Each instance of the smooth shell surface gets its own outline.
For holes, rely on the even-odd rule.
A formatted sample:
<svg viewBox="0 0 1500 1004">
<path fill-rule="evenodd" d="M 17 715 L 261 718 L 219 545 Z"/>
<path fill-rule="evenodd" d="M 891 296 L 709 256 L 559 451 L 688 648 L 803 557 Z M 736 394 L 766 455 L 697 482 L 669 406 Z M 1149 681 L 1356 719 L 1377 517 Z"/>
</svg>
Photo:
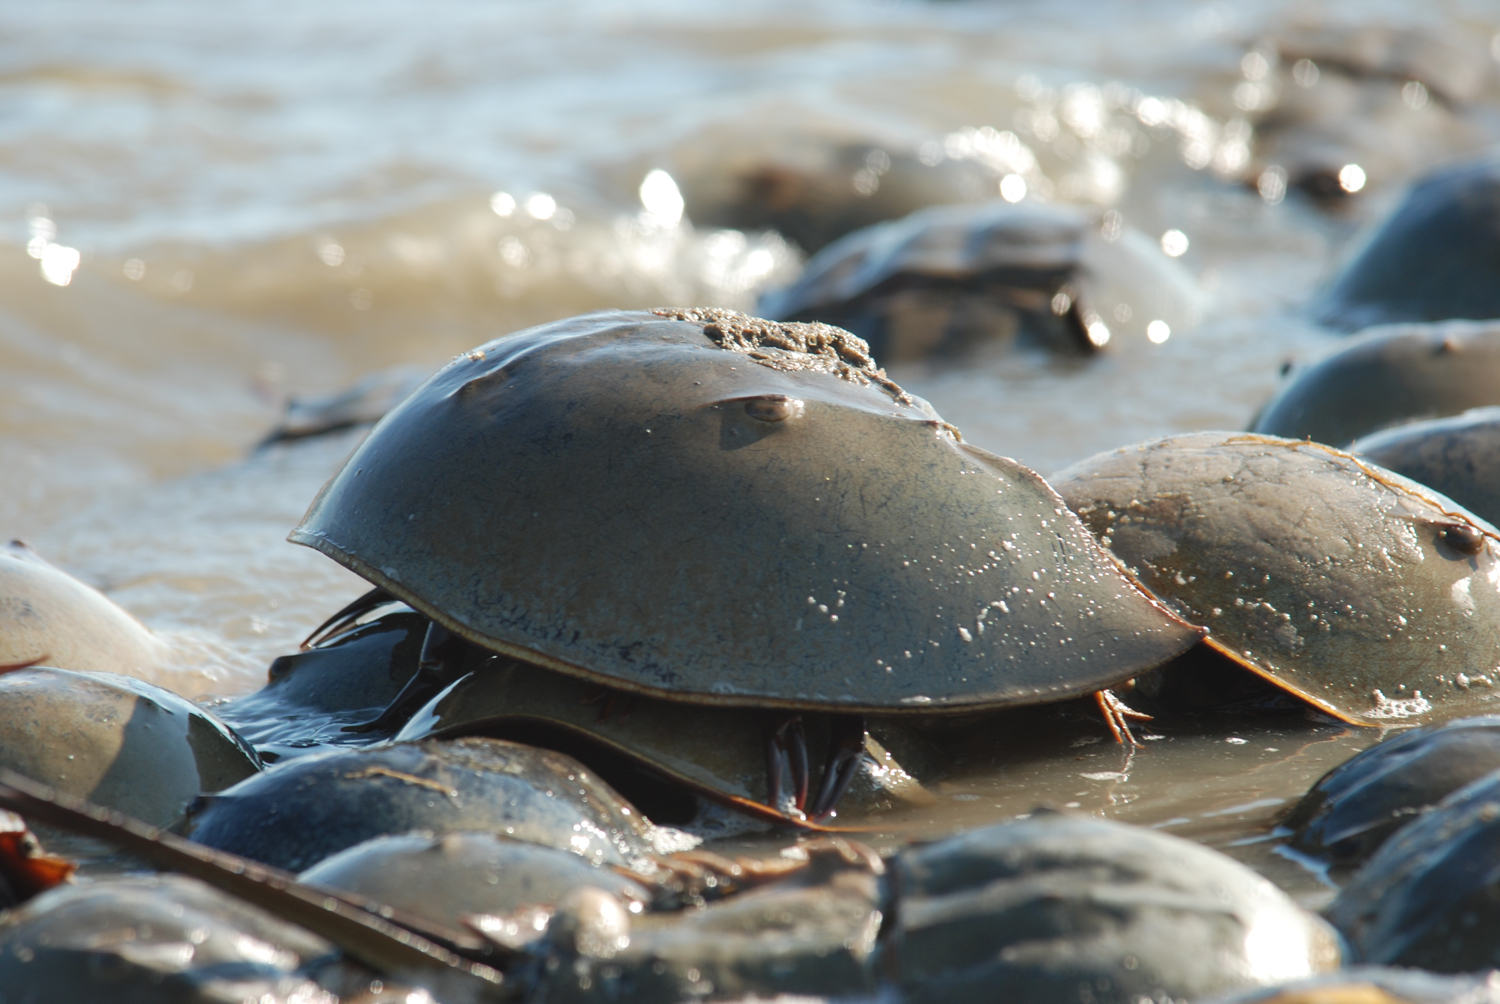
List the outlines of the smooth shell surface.
<svg viewBox="0 0 1500 1004">
<path fill-rule="evenodd" d="M 1500 317 L 1500 289 L 1493 280 L 1500 271 L 1500 161 L 1490 159 L 1436 172 L 1418 183 L 1312 306 L 1321 322 L 1350 331 L 1381 323 L 1459 318 L 1478 319 Z"/>
<path fill-rule="evenodd" d="M 544 745 L 574 737 L 598 748 L 594 751 L 568 750 L 593 764 L 595 771 L 610 777 L 609 767 L 597 759 L 626 757 L 700 794 L 761 816 L 771 811 L 766 775 L 767 738 L 785 714 L 732 707 L 695 707 L 648 697 L 603 694 L 583 681 L 498 657 L 491 664 L 477 667 L 414 716 L 397 740 L 488 734 Z M 864 766 L 840 804 L 840 816 L 894 805 L 928 805 L 935 799 L 878 738 L 866 733 Z M 831 740 L 828 716 L 806 713 L 800 717 L 814 767 Z"/>
<path fill-rule="evenodd" d="M 1454 720 L 1443 725 L 1404 732 L 1364 751 L 1322 777 L 1283 822 L 1294 831 L 1288 842 L 1295 849 L 1342 866 L 1356 865 L 1370 856 L 1386 839 L 1450 793 L 1500 767 L 1500 715 Z"/>
<path fill-rule="evenodd" d="M 874 368 L 858 339 L 828 326 L 772 324 L 724 311 L 593 314 L 511 335 L 458 358 L 382 421 L 318 497 L 291 540 L 314 546 L 480 646 L 612 686 L 693 702 L 854 710 L 967 708 L 1050 701 L 1110 686 L 1187 648 L 1196 636 L 1126 578 L 1039 476 L 1017 464 L 963 444 L 925 403 L 909 398 Z"/>
<path fill-rule="evenodd" d="M 1500 966 L 1500 774 L 1493 773 L 1454 792 L 1388 840 L 1351 879 L 1327 911 L 1328 918 L 1345 934 L 1361 961 L 1423 968 L 1439 972 L 1465 972 Z"/>
<path fill-rule="evenodd" d="M 570 757 L 499 740 L 477 739 L 402 744 L 367 750 L 341 750 L 301 757 L 193 805 L 186 818 L 185 835 L 200 843 L 289 870 L 302 871 L 340 851 L 374 837 L 423 830 L 435 832 L 484 831 L 572 851 L 595 863 L 626 864 L 649 851 L 650 825 Z"/>
<path fill-rule="evenodd" d="M 1372 329 L 1352 339 L 1321 360 L 1296 372 L 1257 416 L 1253 432 L 1319 442 L 1342 447 L 1360 437 L 1403 422 L 1454 415 L 1471 408 L 1500 404 L 1500 324 L 1450 322 L 1426 325 L 1394 325 Z"/>
<path fill-rule="evenodd" d="M 89 673 L 35 666 L 0 675 L 0 765 L 58 789 L 158 826 L 174 821 L 200 792 L 220 790 L 255 774 L 261 768 L 257 755 L 212 714 L 169 692 L 134 678 L 102 673 Z"/>
<path fill-rule="evenodd" d="M 327 1001 L 328 993 L 308 976 L 310 969 L 333 960 L 334 946 L 312 934 L 194 880 L 176 875 L 110 879 L 52 890 L 0 920 L 0 1001 L 94 1004 L 210 1004 L 242 1000 Z"/>
<path fill-rule="evenodd" d="M 166 656 L 166 648 L 150 631 L 104 595 L 45 561 L 25 544 L 13 541 L 0 547 L 0 671 L 21 666 L 43 664 L 75 670 L 109 672 L 135 676 L 150 676 Z"/>
<path fill-rule="evenodd" d="M 930 845 L 903 850 L 891 864 L 901 874 L 897 968 L 906 1000 L 921 1002 L 1016 1001 L 1024 1004 L 1079 1000 L 1079 987 L 1089 987 L 1088 1001 L 1104 1004 L 1183 998 L 1195 1001 L 1211 994 L 1307 976 L 1337 968 L 1341 955 L 1334 932 L 1262 877 L 1221 854 L 1193 842 L 1148 829 L 1040 811 L 1027 820 L 986 827 Z"/>
<path fill-rule="evenodd" d="M 1406 424 L 1359 438 L 1349 450 L 1440 492 L 1493 524 L 1500 520 L 1500 407 L 1475 408 L 1456 416 Z"/>
<path fill-rule="evenodd" d="M 509 913 L 523 906 L 556 904 L 567 892 L 584 887 L 600 888 L 628 902 L 649 903 L 651 895 L 643 885 L 606 867 L 592 864 L 576 853 L 484 833 L 457 832 L 438 836 L 420 833 L 378 837 L 353 846 L 317 864 L 298 876 L 301 882 L 351 892 L 454 929 L 461 929 L 462 916 Z"/>
<path fill-rule="evenodd" d="M 1099 455 L 1060 472 L 1053 481 L 1068 503 L 1145 585 L 1190 621 L 1209 627 L 1207 643 L 1248 668 L 1338 717 L 1358 723 L 1423 717 L 1492 700 L 1500 681 L 1500 552 L 1494 528 L 1428 488 L 1323 446 L 1252 435 L 1201 433 L 1159 440 Z"/>
<path fill-rule="evenodd" d="M 1151 321 L 1167 325 L 1167 334 L 1196 322 L 1198 309 L 1191 279 L 1138 233 L 1113 230 L 1106 241 L 1090 214 L 1067 207 L 997 201 L 985 204 L 936 206 L 850 234 L 813 257 L 795 285 L 764 295 L 759 308 L 768 316 L 786 320 L 820 321 L 845 327 L 868 341 L 877 359 L 892 363 L 992 342 L 1018 340 L 1066 352 L 1089 352 L 1104 346 L 1115 335 L 1143 338 Z"/>
</svg>

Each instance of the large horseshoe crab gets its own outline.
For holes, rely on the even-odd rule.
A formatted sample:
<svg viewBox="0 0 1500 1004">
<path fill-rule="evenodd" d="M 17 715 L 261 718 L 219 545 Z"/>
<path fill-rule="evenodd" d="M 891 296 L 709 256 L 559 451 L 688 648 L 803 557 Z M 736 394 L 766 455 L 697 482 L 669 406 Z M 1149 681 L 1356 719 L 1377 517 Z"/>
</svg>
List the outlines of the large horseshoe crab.
<svg viewBox="0 0 1500 1004">
<path fill-rule="evenodd" d="M 499 339 L 456 359 L 383 420 L 325 487 L 289 539 L 319 549 L 377 587 L 336 616 L 330 631 L 395 596 L 431 619 L 417 674 L 383 717 L 401 720 L 453 680 L 467 643 L 609 688 L 679 702 L 827 713 L 952 713 L 1059 700 L 1103 691 L 1187 649 L 1198 636 L 1124 575 L 1039 475 L 969 445 L 924 402 L 905 393 L 874 365 L 862 340 L 828 325 L 774 323 L 719 309 L 590 314 Z M 843 746 L 829 757 L 819 789 L 835 800 L 858 766 L 858 753 Z M 778 727 L 770 747 L 798 757 L 795 736 Z"/>
<path fill-rule="evenodd" d="M 1058 474 L 1053 482 L 1069 504 L 1148 588 L 1188 619 L 1209 628 L 1205 643 L 1232 660 L 1344 721 L 1365 724 L 1384 719 L 1421 719 L 1489 699 L 1500 684 L 1500 531 L 1430 489 L 1328 446 L 1256 435 L 1201 433 L 1163 439 L 1094 456 Z"/>
</svg>

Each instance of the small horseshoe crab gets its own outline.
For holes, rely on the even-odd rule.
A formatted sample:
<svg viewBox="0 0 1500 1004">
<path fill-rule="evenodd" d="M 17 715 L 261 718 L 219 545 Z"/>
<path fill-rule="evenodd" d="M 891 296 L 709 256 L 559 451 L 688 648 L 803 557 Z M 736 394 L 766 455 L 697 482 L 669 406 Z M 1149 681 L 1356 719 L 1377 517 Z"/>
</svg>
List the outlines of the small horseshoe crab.
<svg viewBox="0 0 1500 1004">
<path fill-rule="evenodd" d="M 1337 350 L 1294 374 L 1262 409 L 1251 426 L 1255 433 L 1298 439 L 1305 438 L 1343 448 L 1357 438 L 1405 422 L 1453 415 L 1476 407 L 1500 404 L 1500 324 L 1456 321 L 1439 324 L 1392 325 L 1373 328 L 1343 343 Z"/>
<path fill-rule="evenodd" d="M 1098 694 L 1188 649 L 1198 635 L 1131 582 L 1039 475 L 968 444 L 924 402 L 905 393 L 873 364 L 863 340 L 827 325 L 774 323 L 721 309 L 591 314 L 504 337 L 456 359 L 383 420 L 323 489 L 290 539 L 319 550 L 377 586 L 330 620 L 331 632 L 395 597 L 431 619 L 415 677 L 371 728 L 400 722 L 458 678 L 470 645 L 619 691 L 684 703 L 779 710 L 783 716 L 768 737 L 771 777 L 808 757 L 792 720 L 812 714 L 842 716 L 813 801 L 796 808 L 824 816 L 859 770 L 862 714 L 951 714 Z"/>
<path fill-rule="evenodd" d="M 1500 267 L 1500 160 L 1487 159 L 1437 172 L 1416 183 L 1396 210 L 1368 237 L 1356 255 L 1310 306 L 1315 317 L 1325 325 L 1351 331 L 1383 323 L 1500 317 L 1500 292 L 1492 279 Z"/>
<path fill-rule="evenodd" d="M 1020 342 L 1067 354 L 1090 354 L 1104 347 L 1115 334 L 1148 338 L 1156 344 L 1196 321 L 1198 309 L 1191 279 L 1138 233 L 1124 230 L 1116 212 L 1101 227 L 1087 212 L 1066 207 L 996 201 L 984 204 L 935 206 L 849 234 L 812 258 L 795 284 L 763 296 L 759 309 L 770 318 L 834 323 L 866 339 L 876 357 L 888 363 L 958 352 L 985 342 Z"/>
<path fill-rule="evenodd" d="M 1474 408 L 1455 416 L 1409 423 L 1359 438 L 1349 447 L 1350 451 L 1436 490 L 1492 523 L 1500 523 L 1500 407 Z"/>
<path fill-rule="evenodd" d="M 1395 719 L 1420 719 L 1490 699 L 1500 682 L 1495 665 L 1500 629 L 1500 531 L 1426 487 L 1322 444 L 1233 433 L 1201 433 L 1167 438 L 1098 455 L 1057 474 L 1052 483 L 1084 521 L 1145 585 L 1186 619 L 1210 629 L 1203 642 L 1236 663 L 1344 721 L 1359 724 Z"/>
<path fill-rule="evenodd" d="M 0 672 L 41 664 L 75 670 L 108 672 L 149 678 L 166 657 L 166 647 L 150 631 L 105 596 L 47 562 L 23 542 L 14 540 L 0 547 Z"/>
</svg>

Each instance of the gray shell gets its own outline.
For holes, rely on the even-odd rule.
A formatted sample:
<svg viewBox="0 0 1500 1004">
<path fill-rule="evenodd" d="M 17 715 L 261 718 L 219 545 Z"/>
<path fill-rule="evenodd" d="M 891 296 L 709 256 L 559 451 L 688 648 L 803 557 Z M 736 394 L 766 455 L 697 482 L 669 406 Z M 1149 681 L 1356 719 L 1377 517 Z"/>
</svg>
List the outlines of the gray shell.
<svg viewBox="0 0 1500 1004">
<path fill-rule="evenodd" d="M 0 1000 L 63 1002 L 70 1004 L 215 1004 L 243 1000 L 326 1000 L 328 994 L 308 976 L 319 962 L 328 963 L 336 950 L 329 942 L 192 879 L 176 875 L 110 879 L 54 889 L 0 919 Z"/>
<path fill-rule="evenodd" d="M 457 832 L 438 836 L 424 833 L 384 836 L 367 840 L 322 861 L 297 877 L 300 882 L 353 893 L 449 928 L 461 930 L 461 918 L 468 915 L 510 913 L 523 906 L 556 904 L 569 890 L 590 886 L 602 889 L 630 903 L 649 904 L 651 897 L 645 886 L 609 868 L 593 864 L 576 853 L 484 833 Z"/>
<path fill-rule="evenodd" d="M 1406 424 L 1356 439 L 1349 450 L 1440 492 L 1493 524 L 1500 520 L 1500 407 L 1475 408 L 1456 416 Z"/>
<path fill-rule="evenodd" d="M 1316 363 L 1297 371 L 1258 414 L 1253 432 L 1319 442 L 1343 448 L 1357 438 L 1398 423 L 1457 414 L 1471 408 L 1500 403 L 1500 323 L 1449 322 L 1444 324 L 1383 326 L 1361 334 Z"/>
<path fill-rule="evenodd" d="M 426 829 L 438 833 L 484 830 L 539 844 L 571 850 L 596 863 L 626 864 L 649 851 L 650 825 L 571 757 L 500 740 L 478 738 L 405 744 L 363 750 L 333 751 L 299 758 L 196 803 L 185 818 L 184 835 L 197 842 L 288 870 L 303 870 L 340 851 L 374 837 Z"/>
<path fill-rule="evenodd" d="M 318 549 L 467 638 L 492 650 L 617 687 L 693 702 L 861 710 L 939 710 L 1044 702 L 1108 687 L 1187 648 L 1196 636 L 1131 584 L 1037 474 L 963 443 L 929 406 L 906 395 L 873 366 L 858 339 L 827 326 L 772 324 L 724 310 L 592 314 L 502 338 L 455 360 L 382 422 L 317 497 L 292 540 Z"/>
<path fill-rule="evenodd" d="M 1454 318 L 1482 319 L 1500 317 L 1500 287 L 1494 280 L 1500 273 L 1500 161 L 1489 159 L 1433 173 L 1415 185 L 1404 200 L 1311 306 L 1320 322 L 1349 331 L 1398 321 L 1429 321 Z"/>
<path fill-rule="evenodd" d="M 1078 1001 L 1082 985 L 1096 1004 L 1133 1004 L 1142 999 L 1201 999 L 1211 994 L 1337 969 L 1341 952 L 1332 931 L 1261 876 L 1216 851 L 1168 834 L 1108 821 L 1041 811 L 1028 820 L 987 827 L 927 846 L 903 850 L 891 864 L 901 875 L 897 967 L 905 997 L 914 1004 L 1005 1001 L 1032 1002 Z"/>
<path fill-rule="evenodd" d="M 165 690 L 132 678 L 108 673 L 85 673 L 47 667 L 37 667 L 0 674 L 0 765 L 60 790 L 158 826 L 173 822 L 200 792 L 220 790 L 255 774 L 262 767 L 256 754 L 211 713 Z"/>
<path fill-rule="evenodd" d="M 1454 792 L 1396 834 L 1353 876 L 1326 913 L 1344 934 L 1361 961 L 1418 967 L 1440 972 L 1463 972 L 1500 966 L 1500 815 L 1500 774 L 1493 773 Z"/>
<path fill-rule="evenodd" d="M 0 547 L 0 670 L 26 665 L 43 664 L 76 670 L 108 672 L 134 676 L 150 676 L 166 657 L 166 648 L 150 631 L 104 595 L 48 563 L 22 542 L 12 541 Z"/>
<path fill-rule="evenodd" d="M 982 342 L 1026 341 L 1064 352 L 1092 352 L 1118 335 L 1140 338 L 1154 319 L 1177 331 L 1195 322 L 1198 309 L 1190 279 L 1133 231 L 1114 242 L 1102 239 L 1089 213 L 1067 207 L 997 201 L 982 204 L 933 206 L 850 234 L 813 257 L 793 286 L 765 294 L 758 307 L 766 316 L 784 320 L 819 321 L 844 327 L 868 341 L 876 358 L 891 363 L 972 347 Z"/>
<path fill-rule="evenodd" d="M 1423 486 L 1327 447 L 1255 435 L 1202 433 L 1159 440 L 1099 455 L 1060 472 L 1053 480 L 1062 495 L 1125 564 L 1136 569 L 1144 584 L 1190 621 L 1208 626 L 1207 643 L 1262 676 L 1348 722 L 1420 718 L 1489 701 L 1500 684 L 1500 531 Z"/>
<path fill-rule="evenodd" d="M 1345 867 L 1362 863 L 1390 836 L 1453 791 L 1500 767 L 1500 716 L 1483 716 L 1405 732 L 1363 751 L 1321 778 L 1282 823 L 1293 831 L 1287 843 L 1303 853 Z"/>
</svg>

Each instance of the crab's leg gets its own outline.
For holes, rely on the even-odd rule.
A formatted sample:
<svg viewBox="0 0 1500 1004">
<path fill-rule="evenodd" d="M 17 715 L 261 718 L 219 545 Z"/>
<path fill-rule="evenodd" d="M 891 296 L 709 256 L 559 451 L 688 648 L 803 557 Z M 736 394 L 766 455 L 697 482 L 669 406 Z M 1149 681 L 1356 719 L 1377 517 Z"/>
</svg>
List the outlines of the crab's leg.
<svg viewBox="0 0 1500 1004">
<path fill-rule="evenodd" d="M 1152 720 L 1152 716 L 1129 707 L 1110 690 L 1106 689 L 1095 693 L 1095 698 L 1105 722 L 1117 742 L 1139 748 L 1140 744 L 1136 740 L 1129 726 L 1128 719 L 1134 719 L 1146 721 Z"/>
<path fill-rule="evenodd" d="M 803 809 L 806 803 L 809 785 L 809 759 L 805 735 L 800 717 L 794 717 L 785 720 L 771 732 L 767 747 L 767 766 L 768 804 L 779 811 L 782 793 L 781 788 L 781 776 L 784 768 L 789 768 L 795 790 L 794 804 L 799 811 Z"/>
<path fill-rule="evenodd" d="M 377 587 L 362 595 L 328 618 L 301 643 L 299 648 L 304 651 L 324 640 L 343 632 L 360 617 L 379 606 L 396 599 L 383 589 Z"/>
<path fill-rule="evenodd" d="M 864 744 L 865 732 L 863 720 L 861 716 L 839 716 L 834 721 L 829 752 L 818 793 L 807 812 L 812 819 L 817 820 L 827 816 L 846 792 L 857 774 L 865 756 Z"/>
<path fill-rule="evenodd" d="M 419 658 L 417 671 L 381 714 L 371 721 L 343 727 L 342 731 L 358 733 L 393 730 L 408 719 L 411 715 L 452 681 L 453 674 L 461 665 L 466 642 L 435 622 L 429 622 Z"/>
</svg>

